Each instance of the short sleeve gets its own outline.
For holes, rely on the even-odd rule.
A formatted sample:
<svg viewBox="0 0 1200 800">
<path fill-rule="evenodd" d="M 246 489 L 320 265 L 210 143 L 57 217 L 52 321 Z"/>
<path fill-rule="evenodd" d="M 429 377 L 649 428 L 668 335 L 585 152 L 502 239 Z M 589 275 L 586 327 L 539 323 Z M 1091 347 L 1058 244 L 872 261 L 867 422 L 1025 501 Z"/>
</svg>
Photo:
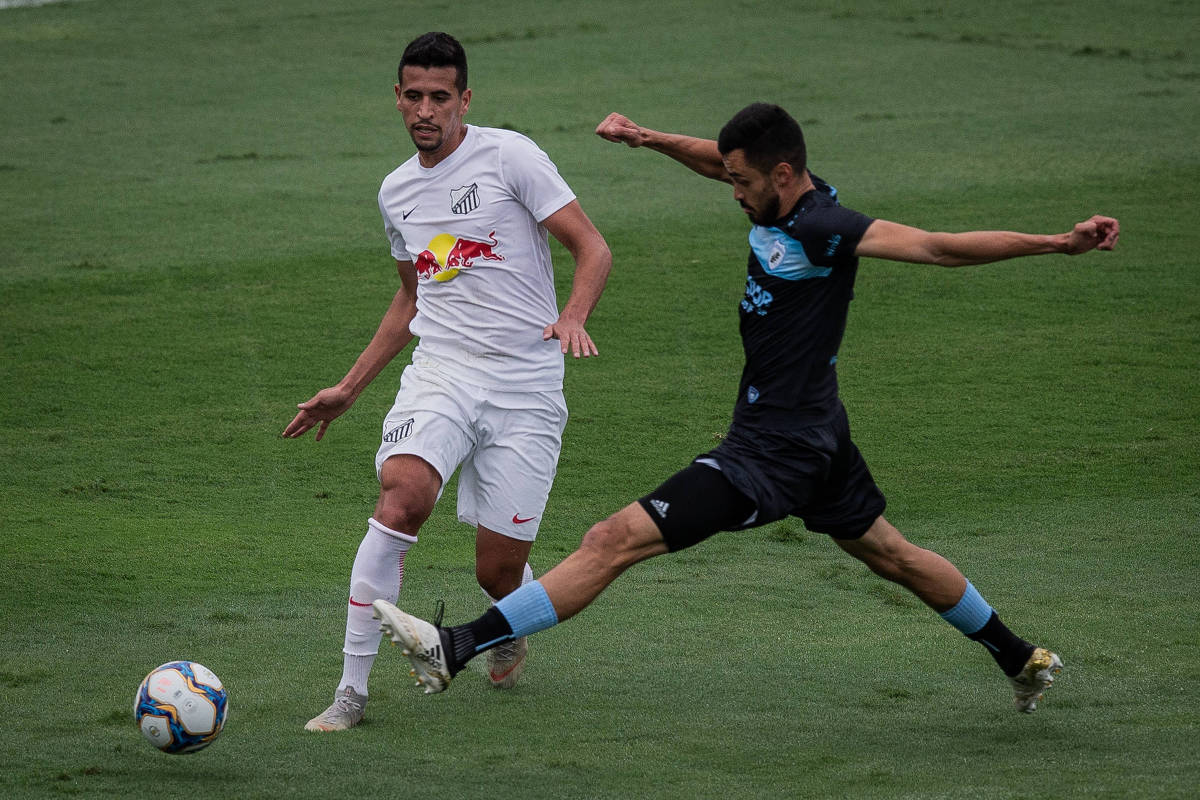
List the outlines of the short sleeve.
<svg viewBox="0 0 1200 800">
<path fill-rule="evenodd" d="M 531 140 L 523 135 L 515 135 L 505 142 L 500 151 L 502 178 L 513 194 L 529 212 L 540 223 L 575 199 L 574 194 L 546 153 Z"/>
<path fill-rule="evenodd" d="M 848 263 L 855 259 L 855 252 L 859 243 L 874 219 L 857 211 L 831 203 L 813 209 L 804 216 L 804 227 L 801 239 L 814 264 L 825 266 L 835 266 Z"/>
<path fill-rule="evenodd" d="M 392 256 L 398 261 L 412 261 L 412 256 L 408 252 L 403 238 L 400 232 L 393 223 L 384 203 L 382 189 L 377 198 L 381 215 L 383 220 L 385 233 L 389 241 Z"/>
</svg>

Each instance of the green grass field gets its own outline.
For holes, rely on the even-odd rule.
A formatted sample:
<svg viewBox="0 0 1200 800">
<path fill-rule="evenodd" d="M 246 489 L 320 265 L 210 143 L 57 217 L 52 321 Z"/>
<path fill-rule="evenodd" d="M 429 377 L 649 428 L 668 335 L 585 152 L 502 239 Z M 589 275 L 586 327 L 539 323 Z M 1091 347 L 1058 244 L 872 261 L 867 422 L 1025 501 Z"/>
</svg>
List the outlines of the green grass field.
<svg viewBox="0 0 1200 800">
<path fill-rule="evenodd" d="M 0 10 L 0 701 L 0 798 L 549 797 L 1190 798 L 1200 783 L 1200 547 L 1200 290 L 1196 188 L 1200 180 L 1200 12 L 1194 2 L 807 2 L 214 2 L 95 0 Z M 1061 652 L 1068 667 L 1035 716 L 1018 715 L 990 658 L 902 591 L 873 577 L 795 521 L 735 535 L 635 568 L 578 619 L 535 637 L 523 684 L 500 694 L 470 673 L 437 698 L 416 694 L 398 652 L 380 654 L 367 722 L 348 735 L 310 736 L 300 726 L 327 704 L 338 677 L 348 571 L 377 492 L 371 456 L 400 371 L 394 364 L 319 444 L 278 438 L 298 402 L 340 377 L 372 333 L 396 285 L 374 198 L 381 177 L 412 153 L 391 93 L 402 45 L 428 29 L 448 29 L 467 45 L 475 97 L 468 121 L 526 131 L 552 156 L 615 252 L 611 283 L 589 327 L 603 355 L 566 369 L 571 415 L 558 479 L 532 561 L 540 572 L 572 550 L 585 530 L 709 448 L 728 421 L 740 365 L 735 309 L 742 292 L 747 224 L 724 186 L 699 179 L 662 157 L 601 142 L 591 130 L 613 109 L 653 127 L 707 136 L 750 100 L 780 102 L 805 125 L 813 171 L 840 187 L 843 203 L 870 214 L 933 229 L 1010 228 L 1056 233 L 1096 211 L 1120 217 L 1124 233 L 1115 253 L 1030 259 L 959 272 L 863 261 L 839 370 L 855 433 L 902 531 L 957 562 L 1014 629 Z M 129 713 L 137 682 L 156 664 L 181 657 L 206 663 L 230 686 L 232 715 L 219 742 L 195 756 L 165 757 L 141 739 Z M 479 612 L 470 529 L 456 523 L 447 498 L 410 555 L 401 605 L 426 614 L 444 597 L 451 622 Z M 571 274 L 560 247 L 561 300 Z"/>
</svg>

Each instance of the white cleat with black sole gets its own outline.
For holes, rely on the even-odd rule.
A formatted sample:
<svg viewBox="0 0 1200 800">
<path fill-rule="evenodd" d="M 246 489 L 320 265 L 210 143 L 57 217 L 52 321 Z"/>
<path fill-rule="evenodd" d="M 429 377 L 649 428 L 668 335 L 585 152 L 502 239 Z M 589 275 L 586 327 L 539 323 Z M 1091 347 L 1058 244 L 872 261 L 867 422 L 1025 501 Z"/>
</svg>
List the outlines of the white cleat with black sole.
<svg viewBox="0 0 1200 800">
<path fill-rule="evenodd" d="M 393 643 L 402 645 L 402 652 L 409 660 L 412 666 L 410 673 L 427 694 L 442 692 L 447 688 L 451 680 L 447 657 L 438 628 L 427 622 L 404 612 L 386 600 L 378 599 L 373 602 L 374 617 L 381 621 L 380 629 Z"/>
</svg>

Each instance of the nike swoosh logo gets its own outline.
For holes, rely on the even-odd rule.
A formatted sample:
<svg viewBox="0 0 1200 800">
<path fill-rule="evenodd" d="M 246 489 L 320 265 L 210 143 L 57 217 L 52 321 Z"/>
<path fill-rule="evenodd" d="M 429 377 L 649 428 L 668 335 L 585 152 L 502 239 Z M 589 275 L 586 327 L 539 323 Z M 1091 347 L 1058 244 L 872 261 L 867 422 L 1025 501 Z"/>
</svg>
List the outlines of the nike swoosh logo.
<svg viewBox="0 0 1200 800">
<path fill-rule="evenodd" d="M 537 517 L 531 517 L 524 519 L 519 518 L 517 514 L 514 514 L 512 518 L 512 522 L 516 524 L 521 524 L 526 523 L 536 518 Z"/>
<path fill-rule="evenodd" d="M 360 607 L 369 607 L 372 605 L 369 603 L 363 603 L 356 601 L 351 595 L 349 599 L 349 604 L 353 606 Z"/>
<path fill-rule="evenodd" d="M 406 212 L 402 212 L 402 219 L 405 220 L 415 211 L 417 207 L 412 207 L 414 208 Z"/>
<path fill-rule="evenodd" d="M 515 670 L 520 665 L 520 661 L 512 664 L 506 669 L 500 672 L 497 672 L 489 670 L 489 677 L 491 681 L 497 683 L 503 680 Z"/>
</svg>

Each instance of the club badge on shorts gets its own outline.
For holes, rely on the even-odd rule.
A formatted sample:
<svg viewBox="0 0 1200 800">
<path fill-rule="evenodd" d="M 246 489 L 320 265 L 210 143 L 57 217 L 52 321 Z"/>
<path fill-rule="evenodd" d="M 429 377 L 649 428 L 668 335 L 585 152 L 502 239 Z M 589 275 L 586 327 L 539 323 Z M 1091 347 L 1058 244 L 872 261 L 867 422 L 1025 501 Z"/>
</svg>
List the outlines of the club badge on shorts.
<svg viewBox="0 0 1200 800">
<path fill-rule="evenodd" d="M 412 434 L 414 423 L 414 419 L 410 418 L 393 426 L 385 431 L 383 438 L 383 442 L 390 443 L 396 443 L 407 438 Z"/>
</svg>

